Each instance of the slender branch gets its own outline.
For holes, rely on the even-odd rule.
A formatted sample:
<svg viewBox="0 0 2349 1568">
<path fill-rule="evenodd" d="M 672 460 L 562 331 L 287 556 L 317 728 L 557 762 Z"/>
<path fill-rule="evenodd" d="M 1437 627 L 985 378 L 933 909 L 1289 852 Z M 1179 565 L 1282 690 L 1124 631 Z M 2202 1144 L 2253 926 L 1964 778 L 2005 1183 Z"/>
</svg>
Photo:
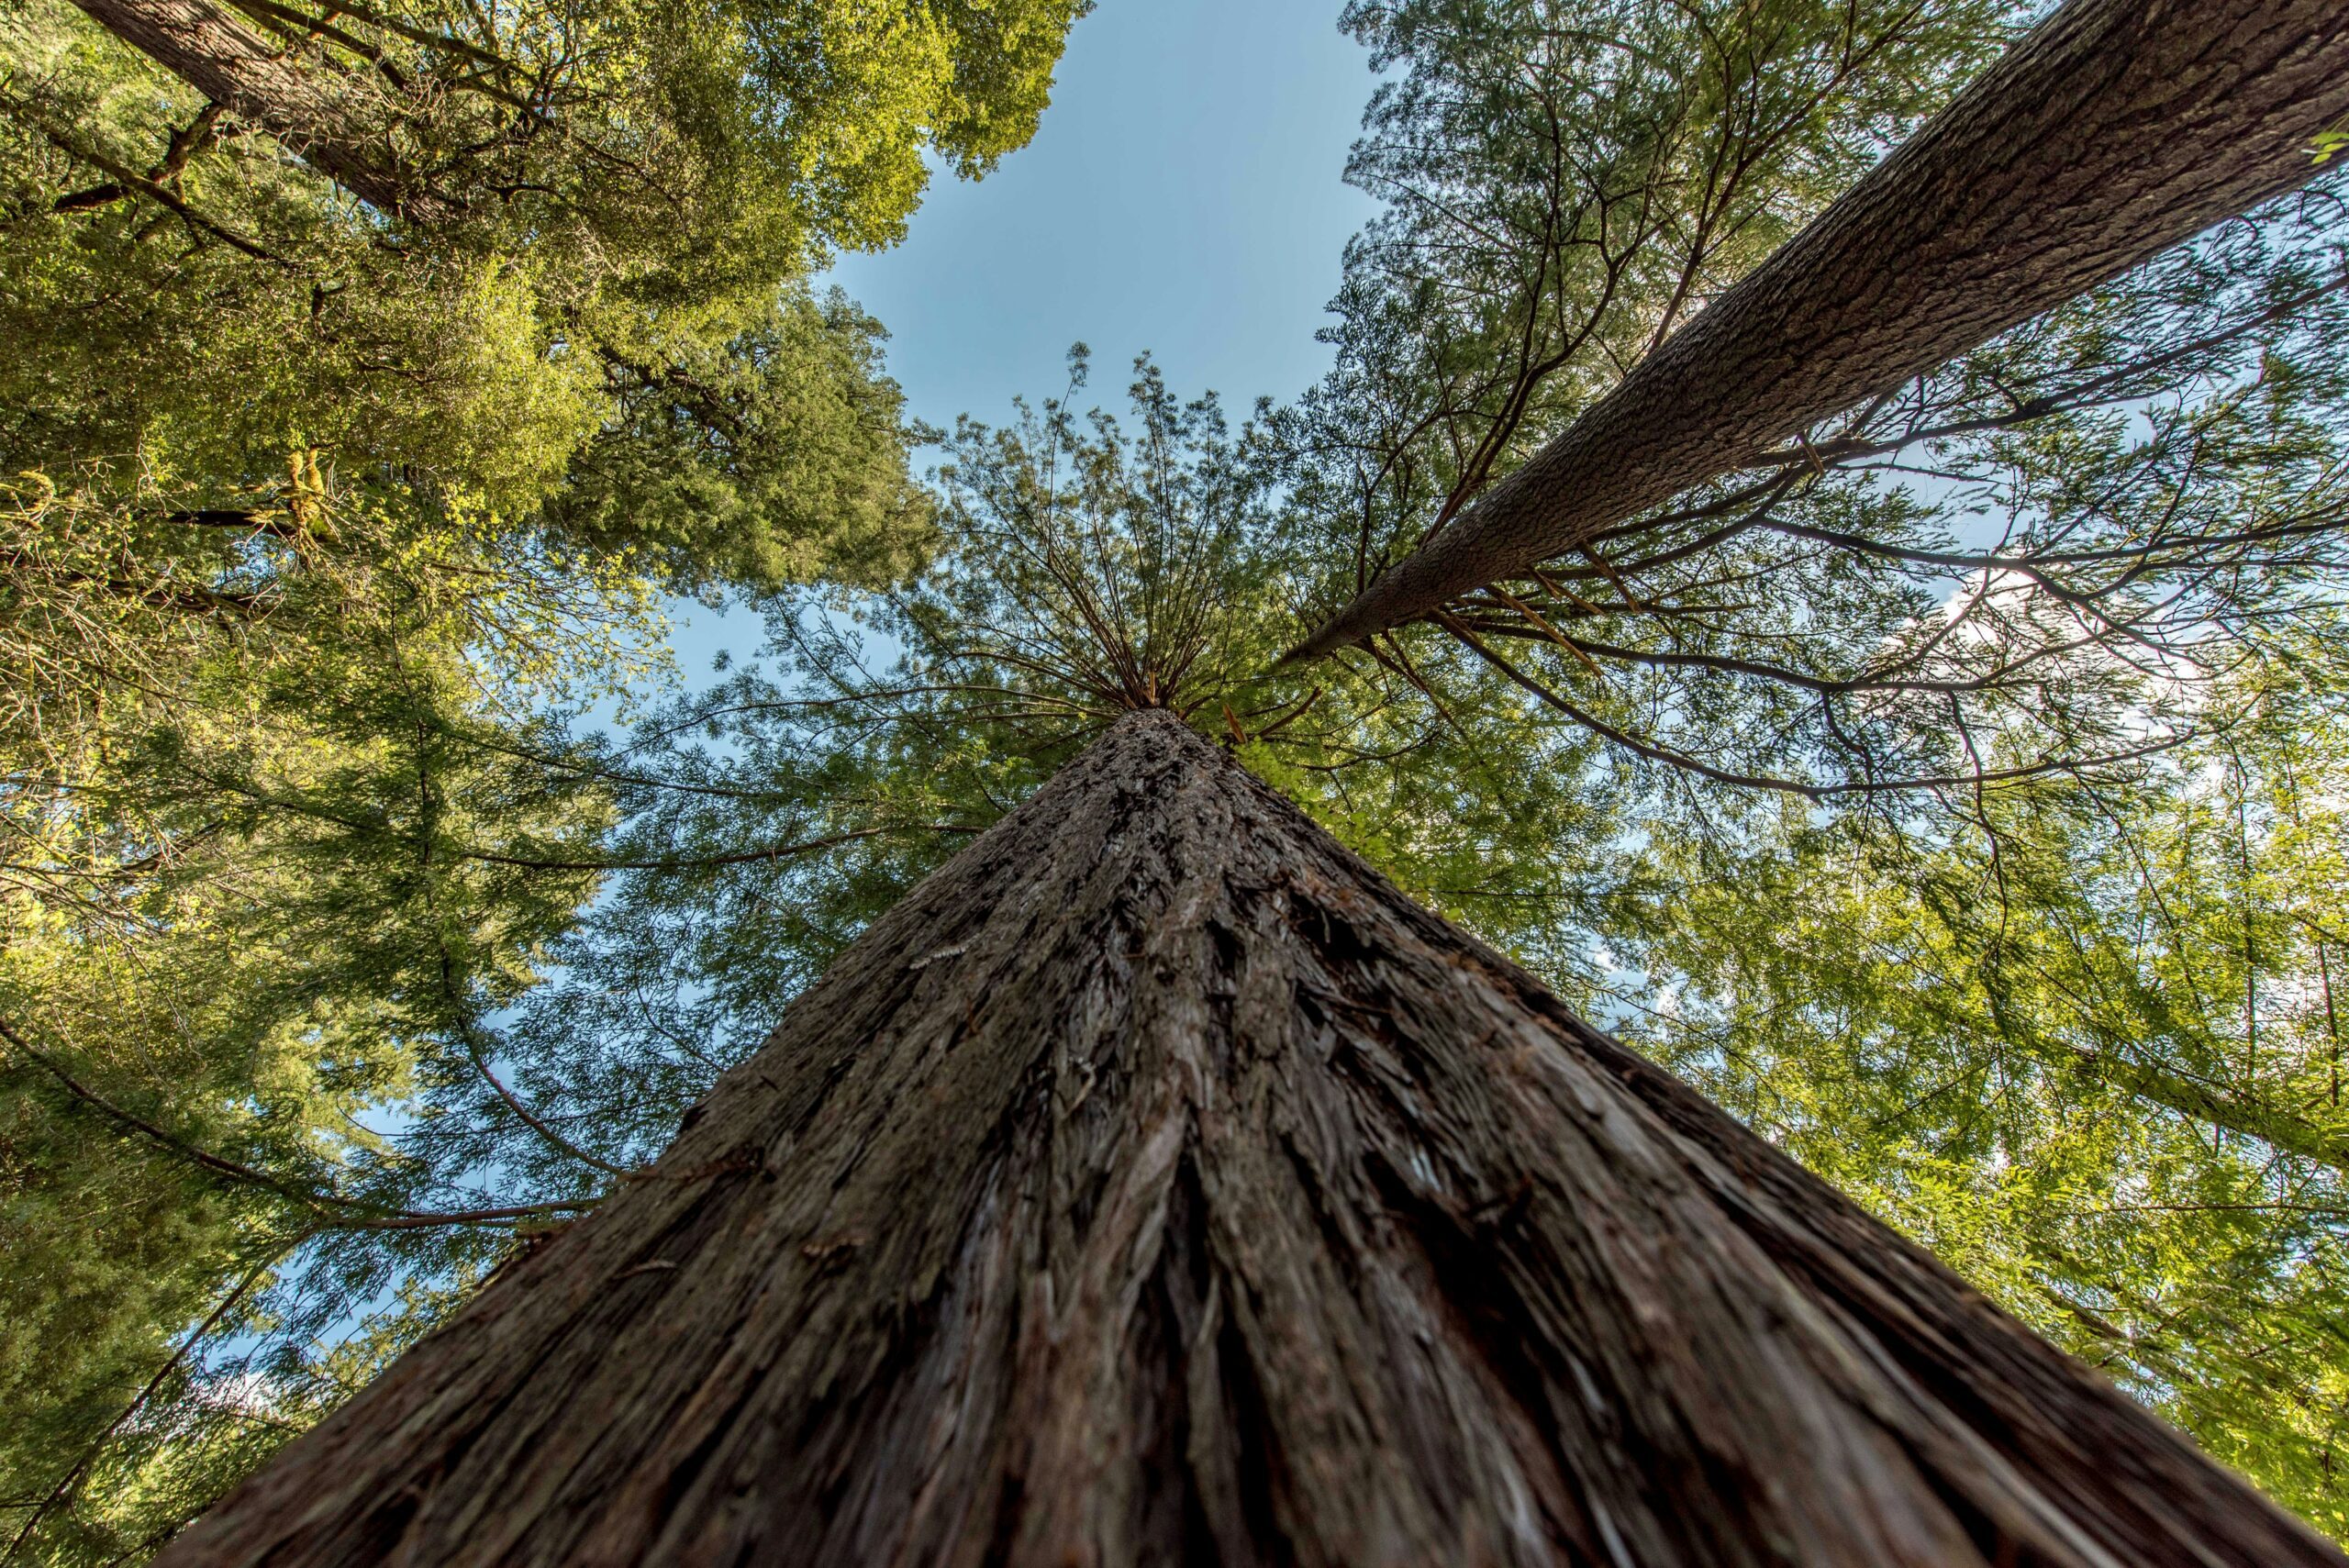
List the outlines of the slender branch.
<svg viewBox="0 0 2349 1568">
<path fill-rule="evenodd" d="M 170 1375 L 184 1363 L 195 1348 L 231 1312 L 265 1273 L 288 1253 L 306 1240 L 311 1233 L 306 1229 L 257 1262 L 206 1318 L 182 1340 L 172 1355 L 112 1421 L 97 1435 L 37 1507 L 0 1558 L 0 1565 L 15 1561 L 48 1513 L 68 1498 L 106 1445 L 146 1404 Z"/>
<path fill-rule="evenodd" d="M 1817 801 L 1846 795 L 1973 786 L 2112 766 L 2172 751 L 2186 741 L 2184 733 L 2094 758 L 2059 758 L 2010 767 L 1958 773 L 1820 784 L 1720 769 L 1676 749 L 1644 740 L 1584 709 L 1529 676 L 1476 636 L 1475 629 L 1442 609 L 1431 617 L 1508 679 L 1575 723 L 1642 757 L 1726 784 L 1798 795 Z"/>
<path fill-rule="evenodd" d="M 78 1100 L 160 1146 L 215 1173 L 268 1191 L 319 1215 L 312 1229 L 406 1229 L 461 1224 L 496 1223 L 538 1216 L 582 1211 L 596 1207 L 602 1199 L 560 1200 L 542 1204 L 449 1212 L 387 1210 L 338 1194 L 302 1190 L 185 1141 L 89 1089 L 50 1056 L 26 1040 L 5 1018 L 0 1018 L 0 1040 L 5 1040 L 55 1078 Z"/>
<path fill-rule="evenodd" d="M 476 1019 L 465 998 L 456 973 L 455 959 L 443 940 L 440 945 L 440 973 L 442 989 L 450 1006 L 459 1040 L 475 1069 L 504 1102 L 526 1124 L 556 1149 L 580 1162 L 615 1176 L 625 1176 L 629 1171 L 573 1143 L 532 1113 L 491 1068 L 489 1053 L 484 1050 Z"/>
<path fill-rule="evenodd" d="M 913 831 L 976 834 L 985 829 L 957 824 L 928 823 L 883 826 L 854 830 L 797 843 L 707 857 L 627 861 L 573 861 L 541 860 L 462 848 L 449 851 L 463 859 L 529 869 L 559 871 L 695 870 L 778 860 L 889 833 Z"/>
</svg>

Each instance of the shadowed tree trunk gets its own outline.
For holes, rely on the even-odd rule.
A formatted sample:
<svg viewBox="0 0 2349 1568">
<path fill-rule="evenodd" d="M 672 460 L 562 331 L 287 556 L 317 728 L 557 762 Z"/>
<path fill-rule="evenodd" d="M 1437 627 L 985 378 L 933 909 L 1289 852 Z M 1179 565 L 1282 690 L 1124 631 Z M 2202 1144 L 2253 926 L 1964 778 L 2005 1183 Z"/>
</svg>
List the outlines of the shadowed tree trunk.
<svg viewBox="0 0 2349 1568">
<path fill-rule="evenodd" d="M 431 223 L 455 217 L 455 205 L 421 186 L 399 169 L 392 137 L 395 117 L 383 84 L 306 58 L 288 39 L 257 30 L 204 0 L 75 0 L 82 9 L 112 33 L 218 104 L 242 123 L 272 133 L 327 177 L 381 212 Z"/>
<path fill-rule="evenodd" d="M 2310 143 L 2349 111 L 2349 8 L 2336 0 L 2071 0 L 1809 226 L 1632 370 L 1614 391 L 1345 606 L 1288 656 L 1309 660 L 1436 609 L 1459 594 L 1516 575 L 1694 484 L 1753 464 L 1818 421 L 1869 401 L 2216 223 L 2302 183 L 2316 172 Z"/>
<path fill-rule="evenodd" d="M 2343 1558 L 2164 1426 L 1669 1077 L 1580 1022 L 1522 972 L 1416 906 L 1170 715 L 1135 714 L 876 924 L 696 1110 L 659 1165 L 531 1255 L 174 1544 L 164 1564 L 1135 1563 L 2048 1564 L 2340 1565 Z"/>
</svg>

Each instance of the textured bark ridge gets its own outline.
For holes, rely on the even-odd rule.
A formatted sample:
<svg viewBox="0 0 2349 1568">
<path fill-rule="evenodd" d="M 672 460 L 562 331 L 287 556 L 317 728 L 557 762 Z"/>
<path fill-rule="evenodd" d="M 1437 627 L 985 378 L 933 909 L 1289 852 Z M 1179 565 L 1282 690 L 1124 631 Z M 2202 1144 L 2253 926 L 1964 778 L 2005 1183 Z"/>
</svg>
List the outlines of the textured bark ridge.
<svg viewBox="0 0 2349 1568">
<path fill-rule="evenodd" d="M 1742 467 L 1816 422 L 1879 395 L 2218 222 L 2302 183 L 2316 173 L 2309 146 L 2349 110 L 2349 6 L 2337 0 L 2071 0 L 1817 219 L 1641 364 L 1607 397 L 1356 598 L 1289 656 L 1310 659 L 1435 609 L 1459 594 L 1516 574 L 1690 486 Z"/>
<path fill-rule="evenodd" d="M 1520 970 L 1422 910 L 1171 716 L 1135 715 L 880 921 L 705 1100 L 657 1168 L 525 1261 L 174 1544 L 163 1564 L 2089 1564 L 2342 1565 L 2332 1548 L 1689 1090 L 1576 1019 Z"/>
<path fill-rule="evenodd" d="M 432 223 L 455 217 L 455 204 L 418 187 L 398 171 L 391 137 L 392 119 L 379 93 L 341 72 L 292 57 L 285 40 L 264 35 L 204 0 L 75 0 L 93 19 L 245 122 L 275 136 L 321 172 L 381 212 Z"/>
</svg>

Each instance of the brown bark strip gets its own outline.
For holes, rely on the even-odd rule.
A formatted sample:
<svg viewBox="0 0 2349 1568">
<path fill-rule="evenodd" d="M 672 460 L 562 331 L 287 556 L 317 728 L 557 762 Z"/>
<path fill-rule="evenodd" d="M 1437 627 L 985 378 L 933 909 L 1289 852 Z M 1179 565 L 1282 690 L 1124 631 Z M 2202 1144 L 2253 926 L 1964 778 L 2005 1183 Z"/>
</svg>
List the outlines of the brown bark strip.
<svg viewBox="0 0 2349 1568">
<path fill-rule="evenodd" d="M 381 212 L 431 224 L 456 217 L 456 205 L 425 189 L 397 168 L 391 142 L 392 119 L 372 85 L 288 54 L 284 40 L 262 35 L 204 0 L 75 0 L 82 9 L 106 29 L 226 108 L 239 120 L 274 135 L 328 178 Z"/>
<path fill-rule="evenodd" d="M 470 1307 L 165 1551 L 164 1568 L 258 1564 L 1137 1564 L 2044 1565 L 2340 1566 L 2344 1559 L 2160 1423 L 1674 1080 L 1580 1022 L 1520 970 L 1413 904 L 1169 714 L 1135 715 L 885 916 L 695 1111 L 655 1172 L 697 1179 L 637 1181 L 491 1284 Z"/>
<path fill-rule="evenodd" d="M 1875 398 L 2216 223 L 2299 185 L 2316 173 L 2310 145 L 2349 110 L 2349 9 L 2335 0 L 2071 0 L 1803 231 L 1637 366 L 1609 395 L 1344 607 L 1288 656 L 1309 660 L 1430 612 L 1468 590 L 1519 574 L 1692 485 L 1748 465 L 1817 421 Z"/>
</svg>

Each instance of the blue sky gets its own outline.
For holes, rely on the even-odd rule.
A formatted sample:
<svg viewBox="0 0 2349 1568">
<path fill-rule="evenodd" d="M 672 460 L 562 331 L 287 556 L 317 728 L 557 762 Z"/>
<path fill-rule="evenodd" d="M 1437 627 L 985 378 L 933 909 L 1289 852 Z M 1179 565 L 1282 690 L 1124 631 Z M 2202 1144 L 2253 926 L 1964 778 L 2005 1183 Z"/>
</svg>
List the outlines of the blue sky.
<svg viewBox="0 0 2349 1568">
<path fill-rule="evenodd" d="M 1373 83 L 1365 51 L 1337 29 L 1338 0 L 1105 0 L 1074 28 L 1037 137 L 982 183 L 938 179 L 895 250 L 843 258 L 833 276 L 891 329 L 890 364 L 918 417 L 946 426 L 961 411 L 997 420 L 1016 393 L 1036 398 L 1061 391 L 1064 350 L 1079 339 L 1094 349 L 1094 391 L 1106 404 L 1120 398 L 1132 356 L 1152 350 L 1183 396 L 1213 387 L 1241 410 L 1259 394 L 1290 396 L 1315 380 L 1327 356 L 1313 338 L 1338 283 L 1341 245 L 1374 209 L 1341 175 Z"/>
<path fill-rule="evenodd" d="M 1342 183 L 1344 162 L 1374 83 L 1366 51 L 1336 27 L 1341 0 L 1103 0 L 1074 30 L 1037 136 L 982 183 L 937 178 L 899 245 L 885 252 L 843 256 L 829 276 L 889 328 L 888 369 L 905 388 L 912 416 L 945 428 L 965 411 L 991 424 L 1008 419 L 1015 395 L 1038 402 L 1064 389 L 1066 350 L 1080 339 L 1094 351 L 1086 402 L 1121 411 L 1130 360 L 1152 352 L 1178 397 L 1214 389 L 1240 415 L 1261 395 L 1291 397 L 1318 379 L 1329 354 L 1314 338 L 1340 279 L 1342 244 L 1376 209 L 1369 197 Z M 762 638 L 759 617 L 678 602 L 672 645 L 687 683 L 702 684 L 719 648 L 748 654 Z"/>
</svg>

